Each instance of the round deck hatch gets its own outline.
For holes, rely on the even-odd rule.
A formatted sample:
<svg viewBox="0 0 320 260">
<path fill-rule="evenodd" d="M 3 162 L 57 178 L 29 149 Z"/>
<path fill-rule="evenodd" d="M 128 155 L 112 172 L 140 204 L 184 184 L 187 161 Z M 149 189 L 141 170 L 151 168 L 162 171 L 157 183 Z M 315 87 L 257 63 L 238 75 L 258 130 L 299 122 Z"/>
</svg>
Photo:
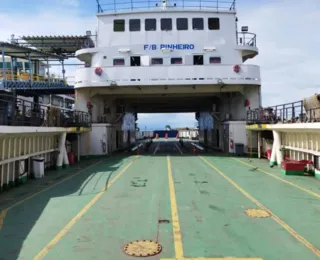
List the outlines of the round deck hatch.
<svg viewBox="0 0 320 260">
<path fill-rule="evenodd" d="M 151 240 L 136 240 L 138 241 L 131 242 L 125 245 L 124 250 L 125 253 L 131 256 L 142 257 L 154 256 L 155 255 L 160 253 L 162 249 L 162 246 L 158 243 Z"/>
</svg>

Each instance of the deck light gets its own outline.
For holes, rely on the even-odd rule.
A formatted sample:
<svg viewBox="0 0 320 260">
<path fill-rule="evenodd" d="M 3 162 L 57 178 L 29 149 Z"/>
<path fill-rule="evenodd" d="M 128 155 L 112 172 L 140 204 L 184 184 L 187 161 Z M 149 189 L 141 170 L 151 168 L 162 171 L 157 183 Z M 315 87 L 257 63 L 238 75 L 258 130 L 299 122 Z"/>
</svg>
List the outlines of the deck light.
<svg viewBox="0 0 320 260">
<path fill-rule="evenodd" d="M 214 51 L 217 49 L 214 47 L 204 47 L 204 50 L 207 51 Z"/>
<path fill-rule="evenodd" d="M 166 52 L 172 52 L 173 50 L 169 48 L 161 48 L 161 51 Z"/>
<path fill-rule="evenodd" d="M 122 53 L 126 53 L 130 52 L 130 49 L 119 49 L 118 51 Z"/>
</svg>

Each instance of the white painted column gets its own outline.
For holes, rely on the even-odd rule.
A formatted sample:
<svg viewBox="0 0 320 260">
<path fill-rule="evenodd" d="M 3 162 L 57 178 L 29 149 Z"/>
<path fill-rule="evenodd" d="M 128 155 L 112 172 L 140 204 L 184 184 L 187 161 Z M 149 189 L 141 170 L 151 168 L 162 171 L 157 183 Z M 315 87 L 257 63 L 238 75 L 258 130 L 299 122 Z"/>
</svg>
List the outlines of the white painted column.
<svg viewBox="0 0 320 260">
<path fill-rule="evenodd" d="M 61 134 L 60 137 L 59 141 L 59 145 L 58 150 L 59 148 L 59 153 L 57 157 L 57 160 L 56 165 L 59 170 L 60 167 L 61 169 L 63 164 L 64 158 L 64 153 L 66 153 L 65 145 L 66 137 L 66 132 L 65 132 Z"/>
<path fill-rule="evenodd" d="M 281 133 L 278 131 L 273 130 L 273 134 L 274 140 L 272 152 L 270 163 L 271 166 L 272 161 L 274 166 L 275 162 L 280 166 L 282 161 L 283 161 L 283 153 L 284 152 L 280 151 L 281 145 Z M 273 156 L 274 153 L 274 158 Z"/>
<path fill-rule="evenodd" d="M 66 146 L 64 144 L 63 147 L 63 152 L 64 150 L 63 155 L 63 165 L 67 167 L 69 166 L 69 162 L 67 154 Z"/>
<path fill-rule="evenodd" d="M 258 133 L 258 158 L 261 159 L 261 148 L 262 144 L 261 131 L 258 131 L 257 135 Z"/>
</svg>

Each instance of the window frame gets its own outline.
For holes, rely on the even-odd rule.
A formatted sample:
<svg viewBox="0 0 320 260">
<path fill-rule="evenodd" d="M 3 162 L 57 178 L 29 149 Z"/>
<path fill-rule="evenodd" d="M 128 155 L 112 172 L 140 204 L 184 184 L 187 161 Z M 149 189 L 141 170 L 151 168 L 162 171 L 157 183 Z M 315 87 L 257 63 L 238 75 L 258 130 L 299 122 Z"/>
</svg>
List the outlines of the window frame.
<svg viewBox="0 0 320 260">
<path fill-rule="evenodd" d="M 126 28 L 124 27 L 126 27 L 126 23 L 125 19 L 114 19 L 113 22 L 113 31 L 116 32 L 124 32 Z M 115 30 L 116 21 L 123 21 L 123 30 Z"/>
<path fill-rule="evenodd" d="M 185 31 L 189 30 L 189 19 L 187 18 L 176 18 L 176 29 L 179 31 Z M 179 19 L 181 21 L 182 20 L 186 20 L 186 28 L 184 29 L 179 29 L 178 27 L 178 23 Z"/>
<path fill-rule="evenodd" d="M 125 58 L 113 58 L 113 66 L 125 66 L 126 65 Z M 123 60 L 123 64 L 119 65 L 116 65 L 115 62 L 117 60 Z"/>
<path fill-rule="evenodd" d="M 163 65 L 163 58 L 159 57 L 152 57 L 150 63 L 150 65 L 155 66 L 159 65 Z M 153 62 L 152 64 L 153 60 L 161 60 L 161 63 L 156 63 L 155 65 Z"/>
<path fill-rule="evenodd" d="M 145 22 L 145 31 L 156 31 L 157 29 L 157 19 L 153 18 L 146 18 L 144 22 Z M 151 20 L 155 21 L 155 29 L 153 30 L 147 30 L 146 24 L 147 26 L 147 20 Z"/>
<path fill-rule="evenodd" d="M 161 18 L 160 21 L 160 27 L 161 31 L 172 31 L 173 27 L 172 24 L 173 26 L 172 22 L 172 18 Z M 163 29 L 163 25 L 162 22 L 166 20 L 166 21 L 170 21 L 170 27 L 172 28 L 168 29 Z"/>
<path fill-rule="evenodd" d="M 204 30 L 204 18 L 200 17 L 195 17 L 193 18 L 192 19 L 192 30 L 197 31 Z M 195 18 L 196 19 L 202 20 L 202 29 L 195 29 L 194 22 Z"/>
<path fill-rule="evenodd" d="M 183 63 L 183 58 L 181 57 L 171 57 L 170 60 L 170 64 L 173 65 L 182 65 Z M 173 59 L 181 59 L 181 63 L 175 63 L 171 62 L 174 60 Z"/>
<path fill-rule="evenodd" d="M 132 32 L 137 32 L 141 31 L 141 19 L 136 18 L 134 19 L 129 19 L 129 31 Z M 137 30 L 131 30 L 132 28 L 131 29 L 131 25 L 132 27 L 131 22 L 137 22 L 135 21 L 139 21 L 139 29 Z"/>
<path fill-rule="evenodd" d="M 209 57 L 209 64 L 221 64 L 221 57 L 216 56 L 213 56 Z M 215 63 L 216 62 L 211 62 L 211 59 L 219 59 L 219 62 Z"/>
<path fill-rule="evenodd" d="M 216 17 L 208 17 L 208 21 L 207 19 L 208 25 L 208 30 L 220 30 L 220 19 Z M 210 26 L 210 20 L 212 19 L 219 22 L 215 23 L 215 24 L 219 25 L 216 27 L 211 29 Z"/>
</svg>

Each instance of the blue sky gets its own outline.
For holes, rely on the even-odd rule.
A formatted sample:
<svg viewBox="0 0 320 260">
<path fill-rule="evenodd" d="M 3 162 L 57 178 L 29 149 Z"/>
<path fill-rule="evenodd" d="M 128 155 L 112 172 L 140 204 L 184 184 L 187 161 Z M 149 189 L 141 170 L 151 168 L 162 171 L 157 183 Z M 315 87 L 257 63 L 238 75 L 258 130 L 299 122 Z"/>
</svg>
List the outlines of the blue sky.
<svg viewBox="0 0 320 260">
<path fill-rule="evenodd" d="M 320 39 L 318 32 L 318 24 L 320 24 L 320 0 L 308 0 L 304 2 L 300 0 L 237 0 L 237 6 L 239 26 L 245 25 L 249 26 L 249 31 L 257 34 L 257 44 L 260 52 L 258 56 L 247 63 L 260 65 L 262 81 L 262 100 L 264 105 L 273 105 L 302 99 L 307 96 L 320 92 L 320 83 L 318 83 L 320 53 L 319 49 Z M 96 20 L 95 16 L 97 9 L 95 0 L 1 0 L 0 17 L 0 40 L 7 41 L 13 33 L 17 36 L 28 35 L 76 35 L 83 34 L 88 30 L 95 30 Z M 174 126 L 195 126 L 194 114 L 172 115 L 163 115 L 139 115 L 139 124 L 143 130 L 146 125 L 148 129 L 157 128 L 162 128 L 167 124 Z M 75 68 L 67 67 L 67 75 L 72 76 Z M 105 3 L 110 0 L 100 0 Z"/>
</svg>

